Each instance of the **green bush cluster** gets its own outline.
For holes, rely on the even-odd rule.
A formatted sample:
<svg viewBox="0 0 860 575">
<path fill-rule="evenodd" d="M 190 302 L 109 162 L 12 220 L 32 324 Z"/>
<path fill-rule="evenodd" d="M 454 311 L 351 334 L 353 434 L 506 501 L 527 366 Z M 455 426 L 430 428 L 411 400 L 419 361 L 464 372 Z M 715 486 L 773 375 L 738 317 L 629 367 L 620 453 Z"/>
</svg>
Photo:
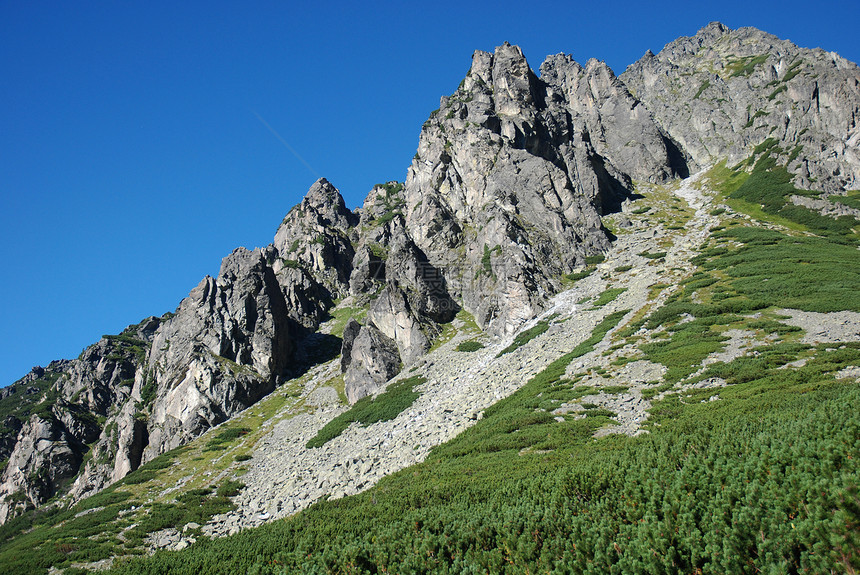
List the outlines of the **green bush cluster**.
<svg viewBox="0 0 860 575">
<path fill-rule="evenodd" d="M 390 384 L 383 393 L 374 398 L 369 396 L 358 400 L 349 410 L 333 419 L 322 428 L 306 445 L 309 449 L 320 447 L 329 441 L 339 436 L 351 423 L 355 422 L 365 426 L 378 422 L 391 420 L 410 407 L 420 394 L 413 389 L 427 380 L 420 376 L 414 376 Z"/>
<path fill-rule="evenodd" d="M 592 274 L 595 268 L 587 268 L 587 269 L 576 272 L 571 273 L 566 275 L 566 279 L 573 281 L 577 281 L 585 278 Z"/>
<path fill-rule="evenodd" d="M 765 62 L 768 56 L 767 54 L 759 54 L 761 55 L 756 55 L 738 58 L 730 58 L 727 63 L 725 69 L 728 73 L 730 77 L 747 76 L 751 75 L 755 68 L 757 66 Z"/>
<path fill-rule="evenodd" d="M 128 492 L 116 490 L 116 484 L 68 509 L 58 507 L 31 512 L 14 519 L 0 528 L 0 563 L 4 575 L 44 574 L 49 567 L 68 568 L 72 563 L 93 562 L 119 554 L 132 554 L 139 553 L 147 535 L 164 528 L 179 528 L 190 522 L 205 523 L 215 514 L 228 512 L 235 507 L 229 498 L 237 494 L 244 484 L 235 480 L 226 480 L 215 489 L 211 487 L 190 490 L 181 494 L 171 503 L 150 503 L 141 507 Z M 138 511 L 130 513 L 133 507 L 139 507 Z M 163 460 L 154 466 L 161 467 Z"/>
<path fill-rule="evenodd" d="M 831 196 L 830 199 L 843 204 L 851 208 L 855 209 L 860 210 L 860 191 L 852 190 L 847 192 L 845 196 Z"/>
<path fill-rule="evenodd" d="M 703 249 L 692 261 L 703 268 L 682 283 L 684 289 L 671 297 L 664 306 L 652 313 L 643 324 L 653 330 L 661 326 L 665 328 L 666 339 L 644 344 L 640 348 L 648 360 L 665 365 L 668 369 L 666 376 L 667 382 L 677 382 L 698 370 L 703 359 L 723 348 L 726 338 L 718 327 L 736 324 L 740 327 L 783 336 L 799 329 L 767 318 L 755 320 L 745 317 L 750 313 L 770 307 L 782 307 L 821 312 L 849 310 L 860 311 L 860 298 L 856 298 L 856 286 L 860 280 L 860 252 L 853 246 L 826 238 L 788 236 L 768 229 L 739 227 L 716 232 L 711 236 L 719 243 L 740 245 L 730 249 L 724 245 Z M 693 303 L 693 292 L 707 289 L 710 301 L 706 303 Z"/>
<path fill-rule="evenodd" d="M 627 291 L 627 288 L 609 288 L 600 294 L 597 299 L 593 303 L 593 308 L 602 307 L 610 303 L 615 300 L 618 296 Z"/>
<path fill-rule="evenodd" d="M 822 215 L 805 207 L 792 204 L 788 198 L 793 195 L 807 196 L 819 193 L 798 189 L 791 183 L 793 176 L 771 156 L 771 151 L 777 149 L 772 144 L 764 148 L 750 175 L 729 197 L 746 201 L 759 206 L 766 213 L 776 215 L 806 227 L 815 232 L 823 235 L 840 236 L 853 235 L 853 230 L 860 222 L 851 216 L 842 216 L 835 218 Z"/>
<path fill-rule="evenodd" d="M 62 374 L 61 372 L 46 371 L 42 377 L 24 385 L 20 381 L 16 383 L 11 393 L 0 400 L 0 422 L 4 421 L 11 415 L 23 422 L 27 420 L 31 414 L 37 413 L 45 417 L 53 417 L 51 410 L 57 399 L 57 394 L 52 391 L 53 386 Z M 0 425 L 0 438 L 10 436 L 13 441 L 18 432 Z M 32 393 L 27 391 L 28 388 L 36 389 Z"/>
<path fill-rule="evenodd" d="M 510 353 L 523 346 L 536 337 L 546 332 L 549 328 L 549 322 L 545 320 L 541 320 L 534 326 L 520 333 L 516 336 L 511 344 L 499 352 L 496 357 L 500 357 L 509 353 Z"/>
<path fill-rule="evenodd" d="M 742 227 L 717 232 L 714 237 L 741 243 L 741 247 L 730 251 L 716 252 L 709 258 L 707 253 L 699 262 L 705 270 L 719 270 L 732 278 L 731 287 L 740 295 L 769 305 L 820 312 L 827 312 L 847 310 L 860 311 L 860 300 L 857 296 L 856 287 L 860 281 L 860 253 L 855 246 L 825 238 L 788 236 L 772 230 Z"/>
<path fill-rule="evenodd" d="M 214 451 L 226 449 L 228 444 L 245 435 L 251 432 L 251 429 L 246 427 L 228 427 L 220 432 L 207 442 L 202 451 Z"/>
<path fill-rule="evenodd" d="M 484 348 L 485 346 L 480 342 L 473 340 L 468 340 L 460 343 L 457 347 L 457 351 L 462 352 L 474 352 Z"/>
</svg>

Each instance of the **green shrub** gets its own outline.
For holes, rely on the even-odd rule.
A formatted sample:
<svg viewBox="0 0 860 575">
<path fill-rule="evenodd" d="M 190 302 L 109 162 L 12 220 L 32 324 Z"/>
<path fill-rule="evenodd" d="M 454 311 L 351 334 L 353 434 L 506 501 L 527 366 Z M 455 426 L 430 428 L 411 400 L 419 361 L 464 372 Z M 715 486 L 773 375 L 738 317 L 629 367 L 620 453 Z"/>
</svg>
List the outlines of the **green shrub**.
<svg viewBox="0 0 860 575">
<path fill-rule="evenodd" d="M 810 196 L 819 193 L 796 189 L 791 182 L 792 176 L 785 167 L 777 164 L 775 159 L 770 156 L 770 148 L 765 147 L 761 158 L 757 161 L 751 175 L 729 196 L 760 206 L 763 212 L 781 217 L 821 234 L 837 236 L 853 235 L 853 228 L 860 224 L 855 218 L 848 216 L 834 218 L 822 215 L 805 207 L 795 205 L 789 202 L 789 197 L 793 195 Z"/>
<path fill-rule="evenodd" d="M 245 487 L 245 484 L 239 481 L 235 480 L 228 480 L 219 486 L 216 493 L 218 497 L 232 497 L 238 494 L 241 489 Z"/>
<path fill-rule="evenodd" d="M 656 252 L 652 253 L 645 251 L 640 253 L 637 255 L 644 257 L 648 259 L 658 259 L 666 257 L 666 252 Z"/>
<path fill-rule="evenodd" d="M 610 303 L 615 300 L 618 296 L 627 291 L 627 288 L 610 288 L 601 293 L 599 297 L 593 302 L 593 307 L 602 307 Z"/>
<path fill-rule="evenodd" d="M 145 382 L 140 391 L 141 403 L 146 406 L 153 402 L 156 396 L 158 388 L 157 382 L 154 376 L 148 375 Z"/>
<path fill-rule="evenodd" d="M 549 323 L 545 320 L 541 320 L 534 326 L 520 333 L 516 336 L 511 344 L 498 353 L 496 357 L 500 357 L 506 354 L 510 353 L 523 346 L 536 337 L 546 332 L 549 327 Z"/>
<path fill-rule="evenodd" d="M 480 342 L 473 340 L 468 340 L 460 343 L 457 347 L 457 351 L 462 352 L 474 352 L 484 348 L 485 346 Z"/>
<path fill-rule="evenodd" d="M 354 497 L 322 502 L 296 516 L 227 538 L 202 542 L 180 553 L 162 553 L 114 565 L 120 574 L 275 572 L 509 572 L 646 573 L 845 572 L 860 559 L 857 438 L 860 434 L 860 389 L 854 385 L 821 382 L 811 387 L 783 370 L 793 382 L 755 381 L 719 390 L 721 401 L 701 404 L 707 389 L 683 402 L 675 395 L 655 406 L 655 410 L 674 415 L 638 438 L 614 437 L 593 441 L 591 431 L 610 420 L 597 408 L 583 420 L 558 422 L 535 413 L 536 401 L 566 384 L 545 371 L 485 415 L 484 419 L 449 443 L 433 451 L 425 462 L 381 481 L 375 488 Z M 537 450 L 549 437 L 555 441 L 555 451 Z"/>
<path fill-rule="evenodd" d="M 787 236 L 774 231 L 760 228 L 734 228 L 719 232 L 716 237 L 729 239 L 743 244 L 740 248 L 702 261 L 703 267 L 710 270 L 720 270 L 732 278 L 730 285 L 738 294 L 765 304 L 808 311 L 827 312 L 848 310 L 860 312 L 860 298 L 856 298 L 856 286 L 860 284 L 860 252 L 853 246 L 821 238 Z"/>
<path fill-rule="evenodd" d="M 730 77 L 747 76 L 751 75 L 755 68 L 757 66 L 764 63 L 767 60 L 768 54 L 759 54 L 761 55 L 756 55 L 733 59 L 730 58 L 727 63 L 725 69 L 728 73 Z"/>
<path fill-rule="evenodd" d="M 349 410 L 333 419 L 321 429 L 314 438 L 307 442 L 306 447 L 310 449 L 321 446 L 340 435 L 351 423 L 356 422 L 365 427 L 378 422 L 391 420 L 410 407 L 420 394 L 413 389 L 427 380 L 420 376 L 414 376 L 389 384 L 383 393 L 374 398 L 368 396 L 357 401 Z"/>
<path fill-rule="evenodd" d="M 575 281 L 585 278 L 592 274 L 595 268 L 591 268 L 580 271 L 568 274 L 565 276 L 568 280 Z"/>
</svg>

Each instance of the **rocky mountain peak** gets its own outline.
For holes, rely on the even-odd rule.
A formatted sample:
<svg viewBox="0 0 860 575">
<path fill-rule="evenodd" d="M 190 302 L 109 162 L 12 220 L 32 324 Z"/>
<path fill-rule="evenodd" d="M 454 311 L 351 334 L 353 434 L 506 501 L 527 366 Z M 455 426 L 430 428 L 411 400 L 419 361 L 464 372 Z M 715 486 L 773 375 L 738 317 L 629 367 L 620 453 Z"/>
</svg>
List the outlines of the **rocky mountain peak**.
<svg viewBox="0 0 860 575">
<path fill-rule="evenodd" d="M 273 244 L 276 254 L 271 254 L 279 263 L 274 267 L 277 273 L 285 267 L 292 269 L 302 269 L 314 276 L 314 281 L 319 283 L 330 293 L 329 297 L 347 293 L 354 254 L 350 234 L 359 221 L 359 216 L 348 209 L 339 191 L 327 179 L 321 178 L 311 186 L 301 203 L 290 210 L 277 230 Z"/>
<path fill-rule="evenodd" d="M 493 92 L 496 103 L 496 112 L 501 115 L 519 115 L 528 114 L 535 99 L 535 93 L 534 76 L 522 51 L 518 46 L 513 46 L 507 43 L 496 48 L 493 59 Z"/>
<path fill-rule="evenodd" d="M 730 29 L 718 23 L 712 23 L 691 37 L 682 37 L 666 45 L 659 54 L 644 57 L 627 68 L 620 78 L 646 107 L 660 127 L 700 166 L 725 158 L 731 165 L 747 158 L 762 142 L 773 141 L 775 153 L 795 176 L 795 184 L 803 188 L 814 186 L 827 192 L 860 186 L 860 156 L 855 143 L 860 139 L 860 129 L 852 119 L 860 116 L 860 70 L 854 63 L 840 62 L 821 49 L 805 49 L 754 28 Z"/>
<path fill-rule="evenodd" d="M 711 42 L 730 32 L 730 29 L 719 21 L 712 21 L 697 32 L 695 37 L 698 37 L 705 41 Z"/>
<path fill-rule="evenodd" d="M 581 64 L 565 53 L 548 56 L 535 74 L 519 47 L 506 42 L 491 52 L 475 51 L 468 75 L 421 127 L 418 149 L 404 180 L 375 185 L 359 210 L 352 212 L 333 183 L 320 177 L 282 220 L 271 245 L 251 250 L 238 248 L 224 258 L 217 277 L 204 277 L 172 314 L 148 318 L 87 348 L 78 359 L 35 369 L 0 396 L 0 401 L 17 400 L 27 409 L 5 411 L 0 457 L 11 462 L 0 474 L 0 521 L 43 502 L 73 481 L 69 493 L 75 498 L 91 493 L 234 416 L 290 379 L 335 357 L 340 342 L 343 391 L 350 403 L 379 391 L 404 369 L 417 371 L 454 325 L 467 323 L 490 338 L 509 339 L 553 304 L 551 299 L 596 256 L 622 244 L 625 229 L 641 229 L 652 253 L 661 247 L 654 232 L 630 220 L 629 199 L 716 161 L 741 162 L 766 149 L 793 173 L 798 186 L 820 185 L 828 194 L 860 185 L 860 72 L 855 64 L 822 50 L 805 50 L 752 28 L 732 30 L 715 21 L 690 37 L 679 38 L 654 55 L 650 50 L 619 77 L 597 58 Z M 614 274 L 643 264 L 646 245 L 636 239 L 637 251 L 600 268 L 592 284 L 608 282 Z M 655 229 L 669 225 L 662 215 L 648 220 Z M 615 238 L 603 224 L 622 227 Z M 695 197 L 690 178 L 682 187 Z"/>
<path fill-rule="evenodd" d="M 312 185 L 299 205 L 299 209 L 313 212 L 319 219 L 319 225 L 341 229 L 346 229 L 356 224 L 356 217 L 346 206 L 344 199 L 337 188 L 324 178 L 320 178 Z"/>
</svg>

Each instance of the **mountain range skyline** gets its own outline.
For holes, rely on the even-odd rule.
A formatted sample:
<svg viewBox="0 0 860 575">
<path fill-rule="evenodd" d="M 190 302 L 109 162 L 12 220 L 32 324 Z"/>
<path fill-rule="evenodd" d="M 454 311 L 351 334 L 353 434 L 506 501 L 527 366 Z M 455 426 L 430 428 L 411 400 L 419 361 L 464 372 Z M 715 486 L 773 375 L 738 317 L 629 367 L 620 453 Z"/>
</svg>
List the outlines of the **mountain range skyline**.
<svg viewBox="0 0 860 575">
<path fill-rule="evenodd" d="M 693 7 L 666 20 L 667 6 L 609 5 L 592 13 L 547 2 L 525 16 L 508 3 L 492 11 L 446 5 L 427 13 L 403 12 L 387 5 L 377 18 L 331 4 L 301 13 L 267 8 L 238 12 L 218 3 L 205 13 L 197 7 L 99 10 L 47 9 L 43 6 L 7 8 L 2 44 L 4 54 L 3 73 L 9 80 L 0 97 L 3 101 L 0 177 L 3 187 L 3 247 L 8 274 L 0 293 L 10 305 L 4 315 L 0 385 L 12 384 L 32 367 L 60 357 L 71 358 L 104 333 L 116 332 L 146 316 L 171 311 L 204 274 L 214 275 L 220 262 L 236 245 L 263 246 L 270 240 L 272 230 L 318 176 L 324 176 L 342 191 L 349 207 L 357 206 L 375 183 L 403 179 L 418 136 L 416 128 L 461 79 L 474 49 L 491 50 L 506 40 L 521 45 L 532 66 L 553 52 L 569 52 L 583 65 L 591 56 L 606 60 L 618 75 L 648 48 L 655 52 L 679 35 L 690 35 L 713 19 L 734 27 L 752 24 L 806 47 L 820 46 L 857 61 L 857 42 L 843 18 L 831 18 L 824 9 L 801 22 L 778 14 L 791 12 L 789 5 L 726 5 L 717 14 Z M 597 24 L 611 12 L 623 18 L 606 31 Z M 829 14 L 845 13 L 845 3 L 832 3 Z M 539 15 L 553 11 L 552 23 Z"/>
</svg>

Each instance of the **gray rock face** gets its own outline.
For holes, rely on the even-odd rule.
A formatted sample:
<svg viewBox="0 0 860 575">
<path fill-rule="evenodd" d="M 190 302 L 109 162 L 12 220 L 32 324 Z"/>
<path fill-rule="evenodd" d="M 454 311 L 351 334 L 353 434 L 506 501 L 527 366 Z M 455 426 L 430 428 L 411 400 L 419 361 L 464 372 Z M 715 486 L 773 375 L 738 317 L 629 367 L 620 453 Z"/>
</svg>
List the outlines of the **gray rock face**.
<svg viewBox="0 0 860 575">
<path fill-rule="evenodd" d="M 386 382 L 400 371 L 400 358 L 396 343 L 371 324 L 362 326 L 351 346 L 351 361 L 344 375 L 345 393 L 351 404 L 383 387 Z"/>
<path fill-rule="evenodd" d="M 341 371 L 346 372 L 352 360 L 352 350 L 353 344 L 361 329 L 361 325 L 355 319 L 350 318 L 345 326 L 342 339 L 341 364 Z"/>
<path fill-rule="evenodd" d="M 218 278 L 205 277 L 180 305 L 175 315 L 156 334 L 148 363 L 158 388 L 150 419 L 150 439 L 143 458 L 147 460 L 186 441 L 248 406 L 273 389 L 279 378 L 285 373 L 294 345 L 284 297 L 274 272 L 267 262 L 267 253 L 258 249 L 251 251 L 240 248 L 224 259 Z"/>
<path fill-rule="evenodd" d="M 620 179 L 627 177 L 640 181 L 660 182 L 675 176 L 686 177 L 689 173 L 684 157 L 676 152 L 676 147 L 658 127 L 649 111 L 635 98 L 604 62 L 591 58 L 583 68 L 568 55 L 558 54 L 547 58 L 540 67 L 541 79 L 548 84 L 548 98 L 556 97 L 556 91 L 562 94 L 564 104 L 576 122 L 584 122 L 596 152 L 618 172 L 614 176 Z"/>
<path fill-rule="evenodd" d="M 3 497 L 0 503 L 0 519 L 2 523 L 28 506 L 37 505 L 51 497 L 62 485 L 76 473 L 82 458 L 79 441 L 51 414 L 44 416 L 34 414 L 24 425 L 19 433 L 19 439 L 10 457 L 3 475 L 3 481 L 0 485 L 0 493 Z"/>
<path fill-rule="evenodd" d="M 371 304 L 368 314 L 368 321 L 387 337 L 395 342 L 401 359 L 404 365 L 408 366 L 429 350 L 432 337 L 436 335 L 430 325 L 422 326 L 421 315 L 416 312 L 410 303 L 406 293 L 392 281 Z M 429 337 L 425 330 L 430 332 Z"/>
<path fill-rule="evenodd" d="M 322 177 L 312 186 L 303 200 L 287 214 L 277 232 L 273 244 L 283 262 L 288 265 L 306 267 L 335 297 L 348 293 L 350 275 L 352 271 L 352 263 L 355 253 L 349 236 L 353 227 L 358 223 L 358 217 L 346 208 L 343 198 L 334 186 Z"/>
<path fill-rule="evenodd" d="M 662 128 L 689 153 L 699 166 L 727 158 L 730 165 L 748 157 L 754 148 L 768 137 L 776 139 L 783 150 L 782 159 L 797 176 L 798 186 L 831 190 L 860 188 L 860 125 L 856 120 L 860 115 L 860 68 L 836 54 L 817 49 L 804 49 L 753 28 L 730 29 L 718 23 L 712 23 L 691 37 L 683 37 L 668 44 L 656 56 L 649 51 L 621 75 L 621 79 L 648 108 Z"/>
<path fill-rule="evenodd" d="M 111 458 L 116 449 L 108 429 L 114 426 L 125 406 L 129 405 L 136 375 L 148 351 L 152 335 L 161 322 L 161 318 L 148 318 L 138 325 L 129 327 L 119 336 L 106 336 L 85 350 L 77 360 L 52 362 L 47 369 L 37 368 L 13 386 L 2 401 L 19 403 L 12 410 L 19 408 L 39 414 L 22 419 L 13 415 L 5 419 L 2 445 L 10 462 L 0 476 L 0 523 L 29 507 L 37 506 L 55 494 L 68 490 L 76 498 L 105 486 L 112 478 L 114 463 Z M 84 469 L 79 468 L 88 450 L 94 451 Z M 98 416 L 106 419 L 104 426 L 99 427 Z"/>
<path fill-rule="evenodd" d="M 610 243 L 599 222 L 601 211 L 615 208 L 628 192 L 632 175 L 660 181 L 674 172 L 666 140 L 646 112 L 602 63 L 592 62 L 584 69 L 567 57 L 552 57 L 545 66 L 546 79 L 534 76 L 519 48 L 504 44 L 493 53 L 475 52 L 470 71 L 454 95 L 442 99 L 440 108 L 424 125 L 415 159 L 409 169 L 405 188 L 406 224 L 415 243 L 434 267 L 442 270 L 450 293 L 486 328 L 494 332 L 510 332 L 541 310 L 546 297 L 558 289 L 557 277 L 574 269 L 586 255 L 604 251 Z M 619 141 L 640 141 L 635 145 L 614 149 Z"/>
</svg>

